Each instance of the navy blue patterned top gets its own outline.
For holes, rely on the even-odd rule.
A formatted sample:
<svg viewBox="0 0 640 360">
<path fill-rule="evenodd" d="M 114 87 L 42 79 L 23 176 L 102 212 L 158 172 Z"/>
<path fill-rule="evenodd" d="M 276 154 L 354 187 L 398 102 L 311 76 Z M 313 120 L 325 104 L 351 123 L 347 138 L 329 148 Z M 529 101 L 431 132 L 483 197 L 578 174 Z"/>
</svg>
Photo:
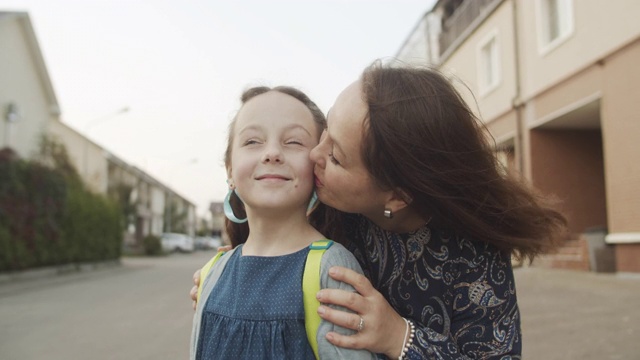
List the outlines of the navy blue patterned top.
<svg viewBox="0 0 640 360">
<path fill-rule="evenodd" d="M 416 335 L 406 359 L 519 359 L 521 352 L 520 318 L 517 304 L 514 278 L 509 256 L 502 253 L 492 246 L 444 231 L 432 228 L 427 225 L 413 233 L 399 234 L 382 230 L 363 216 L 353 216 L 347 227 L 351 239 L 356 240 L 346 246 L 354 253 L 365 274 L 400 315 L 416 322 Z"/>
</svg>

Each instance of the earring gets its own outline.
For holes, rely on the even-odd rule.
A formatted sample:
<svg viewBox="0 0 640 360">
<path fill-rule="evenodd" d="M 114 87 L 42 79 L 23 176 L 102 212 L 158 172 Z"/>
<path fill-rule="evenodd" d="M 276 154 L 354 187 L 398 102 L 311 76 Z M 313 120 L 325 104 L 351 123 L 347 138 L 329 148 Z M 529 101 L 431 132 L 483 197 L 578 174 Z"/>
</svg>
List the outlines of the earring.
<svg viewBox="0 0 640 360">
<path fill-rule="evenodd" d="M 313 192 L 307 208 L 307 215 L 309 215 L 315 208 L 317 204 L 318 199 L 316 191 L 314 190 Z"/>
<path fill-rule="evenodd" d="M 384 217 L 385 217 L 389 219 L 393 218 L 392 210 L 389 209 L 385 209 L 384 212 Z"/>
<path fill-rule="evenodd" d="M 230 201 L 231 195 L 236 191 L 234 189 L 230 187 L 228 192 L 224 200 L 223 207 L 224 213 L 227 218 L 231 221 L 239 224 L 247 222 L 247 218 L 242 219 L 238 219 L 235 215 L 231 206 Z M 236 196 L 239 198 L 239 197 L 236 192 Z"/>
</svg>

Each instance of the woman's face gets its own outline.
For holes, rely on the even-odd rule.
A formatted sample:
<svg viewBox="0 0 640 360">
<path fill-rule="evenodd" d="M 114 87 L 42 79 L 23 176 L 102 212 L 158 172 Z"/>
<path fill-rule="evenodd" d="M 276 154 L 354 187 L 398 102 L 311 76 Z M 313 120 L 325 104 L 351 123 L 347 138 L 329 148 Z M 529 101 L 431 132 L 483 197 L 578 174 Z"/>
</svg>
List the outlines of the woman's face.
<svg viewBox="0 0 640 360">
<path fill-rule="evenodd" d="M 345 212 L 362 214 L 372 219 L 380 217 L 384 213 L 385 201 L 389 195 L 389 191 L 384 191 L 374 184 L 373 180 L 364 165 L 361 155 L 364 122 L 367 115 L 368 108 L 363 99 L 361 81 L 356 81 L 344 90 L 338 97 L 334 105 L 328 113 L 326 130 L 323 134 L 320 142 L 311 152 L 310 157 L 315 163 L 316 190 L 320 201 L 332 207 Z"/>
</svg>

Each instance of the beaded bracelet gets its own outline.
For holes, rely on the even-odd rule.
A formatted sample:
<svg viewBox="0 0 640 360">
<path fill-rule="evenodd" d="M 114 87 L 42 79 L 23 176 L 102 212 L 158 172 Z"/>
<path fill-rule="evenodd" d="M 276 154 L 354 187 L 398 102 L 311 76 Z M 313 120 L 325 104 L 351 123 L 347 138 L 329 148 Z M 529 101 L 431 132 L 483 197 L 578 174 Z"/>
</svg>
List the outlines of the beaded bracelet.
<svg viewBox="0 0 640 360">
<path fill-rule="evenodd" d="M 415 334 L 415 326 L 412 321 L 405 318 L 403 318 L 406 324 L 406 330 L 404 339 L 403 346 L 400 356 L 399 355 L 398 360 L 402 360 L 412 344 Z"/>
</svg>

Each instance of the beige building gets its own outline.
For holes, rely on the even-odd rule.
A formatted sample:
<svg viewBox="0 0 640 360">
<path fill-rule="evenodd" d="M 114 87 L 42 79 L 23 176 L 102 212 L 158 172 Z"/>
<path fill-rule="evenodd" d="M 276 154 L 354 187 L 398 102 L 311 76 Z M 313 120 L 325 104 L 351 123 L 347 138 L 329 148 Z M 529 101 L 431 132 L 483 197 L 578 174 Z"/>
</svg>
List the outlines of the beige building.
<svg viewBox="0 0 640 360">
<path fill-rule="evenodd" d="M 137 245 L 147 235 L 160 235 L 164 232 L 179 232 L 194 236 L 197 224 L 195 205 L 191 202 L 147 173 L 112 154 L 107 153 L 108 169 L 108 192 L 111 196 L 122 200 L 130 205 L 130 210 L 125 210 L 128 219 L 127 230 L 125 237 L 125 242 L 130 245 Z"/>
<path fill-rule="evenodd" d="M 41 137 L 47 132 L 49 123 L 57 120 L 60 112 L 58 104 L 31 22 L 27 13 L 19 12 L 0 12 L 0 148 L 10 147 L 22 158 L 32 158 L 38 151 Z"/>
<path fill-rule="evenodd" d="M 539 265 L 601 271 L 640 272 L 640 162 L 633 160 L 640 152 L 640 70 L 636 64 L 640 63 L 640 2 L 632 0 L 439 0 L 431 11 L 426 14 L 397 54 L 407 62 L 433 63 L 460 85 L 466 84 L 471 91 L 459 86 L 466 99 L 486 124 L 495 139 L 497 152 L 511 168 L 520 172 L 542 192 L 555 195 L 561 202 L 560 208 L 568 217 L 572 234 L 559 254 L 540 260 Z"/>
<path fill-rule="evenodd" d="M 28 14 L 24 12 L 0 12 L 0 112 L 2 120 L 0 126 L 0 148 L 11 147 L 22 158 L 32 158 L 38 153 L 41 136 L 46 136 L 64 145 L 72 163 L 89 189 L 97 193 L 114 196 L 125 196 L 132 209 L 126 239 L 131 243 L 149 234 L 158 235 L 165 231 L 178 231 L 194 236 L 197 221 L 194 204 L 155 178 L 109 153 L 106 149 L 90 140 L 80 132 L 60 121 L 60 112 L 57 100 Z"/>
</svg>

